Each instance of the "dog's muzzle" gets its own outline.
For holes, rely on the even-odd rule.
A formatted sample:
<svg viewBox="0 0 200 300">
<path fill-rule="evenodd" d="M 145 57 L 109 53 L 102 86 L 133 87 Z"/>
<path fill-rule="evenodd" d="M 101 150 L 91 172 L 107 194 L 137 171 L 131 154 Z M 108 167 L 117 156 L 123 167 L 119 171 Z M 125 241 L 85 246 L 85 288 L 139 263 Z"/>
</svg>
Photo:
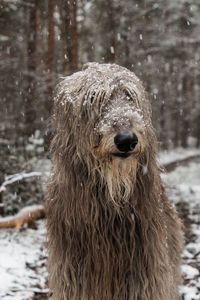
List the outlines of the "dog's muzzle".
<svg viewBox="0 0 200 300">
<path fill-rule="evenodd" d="M 117 153 L 113 153 L 113 155 L 118 157 L 125 158 L 129 157 L 131 154 L 131 153 L 135 148 L 138 143 L 138 139 L 136 135 L 132 132 L 122 132 L 124 133 L 117 134 L 114 138 L 114 142 L 116 146 L 117 150 L 121 151 Z"/>
</svg>

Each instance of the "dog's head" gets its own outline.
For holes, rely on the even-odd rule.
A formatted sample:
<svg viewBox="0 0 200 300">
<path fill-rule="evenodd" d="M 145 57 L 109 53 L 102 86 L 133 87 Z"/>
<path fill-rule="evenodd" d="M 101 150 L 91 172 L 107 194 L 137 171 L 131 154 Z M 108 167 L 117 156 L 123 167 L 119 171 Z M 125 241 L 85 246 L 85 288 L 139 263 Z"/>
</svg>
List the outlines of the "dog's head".
<svg viewBox="0 0 200 300">
<path fill-rule="evenodd" d="M 155 136 L 152 128 L 151 119 L 151 109 L 149 101 L 140 80 L 131 72 L 124 68 L 116 65 L 91 63 L 86 66 L 85 70 L 76 73 L 71 76 L 65 78 L 58 86 L 55 109 L 56 116 L 57 132 L 62 138 L 61 144 L 65 141 L 66 148 L 59 152 L 68 152 L 67 155 L 71 155 L 70 159 L 76 161 L 76 157 L 85 162 L 88 168 L 100 171 L 102 178 L 106 179 L 111 197 L 116 199 L 116 193 L 119 193 L 119 189 L 123 190 L 124 198 L 127 198 L 131 188 L 136 179 L 136 175 L 138 168 L 143 168 L 143 173 L 147 172 L 148 154 L 154 150 L 151 144 L 155 144 Z"/>
</svg>

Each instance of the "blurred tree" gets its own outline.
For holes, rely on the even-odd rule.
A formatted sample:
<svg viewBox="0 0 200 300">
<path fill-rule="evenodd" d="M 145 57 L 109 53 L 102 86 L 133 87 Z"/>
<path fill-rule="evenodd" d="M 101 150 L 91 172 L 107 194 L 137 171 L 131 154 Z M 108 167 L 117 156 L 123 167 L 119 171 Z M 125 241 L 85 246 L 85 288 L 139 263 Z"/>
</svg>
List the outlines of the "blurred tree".
<svg viewBox="0 0 200 300">
<path fill-rule="evenodd" d="M 54 71 L 54 67 L 55 47 L 55 34 L 54 21 L 54 17 L 55 1 L 53 0 L 49 0 L 48 3 L 48 34 L 47 57 L 46 61 L 47 69 L 47 94 L 46 108 L 49 114 L 50 114 L 52 106 L 52 95 L 54 80 L 53 82 Z"/>
<path fill-rule="evenodd" d="M 101 44 L 103 49 L 104 47 L 104 58 L 105 62 L 107 62 L 111 63 L 115 62 L 116 56 L 117 47 L 116 40 L 116 34 L 117 24 L 116 26 L 117 11 L 115 6 L 115 2 L 112 0 L 107 0 L 107 6 L 105 10 L 105 3 L 101 1 L 99 1 L 99 8 L 101 28 Z"/>
<path fill-rule="evenodd" d="M 29 136 L 34 133 L 35 129 L 36 112 L 35 107 L 36 85 L 36 71 L 37 67 L 36 62 L 37 62 L 36 58 L 37 54 L 37 45 L 36 43 L 38 34 L 39 34 L 38 30 L 37 21 L 37 12 L 39 1 L 40 0 L 32 0 L 31 2 L 30 0 L 29 16 L 28 38 L 27 51 L 27 75 L 26 73 L 27 86 L 25 104 L 25 125 L 26 123 L 25 132 L 27 136 Z"/>
<path fill-rule="evenodd" d="M 65 72 L 66 74 L 70 74 L 78 70 L 78 36 L 77 15 L 77 2 L 76 0 L 72 0 L 64 1 L 66 0 L 61 0 L 60 10 L 61 22 L 62 37 L 64 44 L 64 58 L 65 58 L 64 62 L 65 68 L 64 66 Z"/>
</svg>

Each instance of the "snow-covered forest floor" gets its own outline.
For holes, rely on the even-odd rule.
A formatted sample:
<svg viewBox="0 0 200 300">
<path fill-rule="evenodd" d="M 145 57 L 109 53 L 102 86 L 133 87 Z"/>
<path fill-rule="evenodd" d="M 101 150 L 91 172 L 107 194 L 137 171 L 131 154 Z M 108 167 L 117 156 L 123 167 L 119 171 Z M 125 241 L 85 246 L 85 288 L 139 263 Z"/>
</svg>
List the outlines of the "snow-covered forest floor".
<svg viewBox="0 0 200 300">
<path fill-rule="evenodd" d="M 18 229 L 6 229 L 0 230 L 0 299 L 8 300 L 47 299 L 47 281 L 46 260 L 47 254 L 45 250 L 46 235 L 45 228 L 45 220 L 37 221 L 37 229 L 26 228 Z M 184 278 L 183 284 L 180 288 L 183 300 L 200 300 L 200 161 L 197 160 L 185 166 L 179 166 L 173 172 L 162 175 L 167 187 L 169 198 L 176 206 L 185 224 L 185 248 L 183 254 L 183 259 L 182 270 Z M 160 162 L 165 163 L 196 154 L 200 154 L 200 150 L 187 150 L 177 149 L 173 151 L 160 153 Z M 45 161 L 39 165 L 45 169 L 49 168 L 44 166 Z"/>
</svg>

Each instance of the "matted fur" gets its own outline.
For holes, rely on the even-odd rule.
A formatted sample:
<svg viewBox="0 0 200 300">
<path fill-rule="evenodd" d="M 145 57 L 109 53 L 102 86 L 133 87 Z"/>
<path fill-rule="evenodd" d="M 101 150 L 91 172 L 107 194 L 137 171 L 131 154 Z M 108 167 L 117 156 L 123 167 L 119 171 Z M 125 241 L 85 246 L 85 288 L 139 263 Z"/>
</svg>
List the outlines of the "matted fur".
<svg viewBox="0 0 200 300">
<path fill-rule="evenodd" d="M 89 63 L 84 70 L 65 78 L 57 87 L 54 109 L 54 136 L 51 146 L 51 151 L 53 162 L 53 172 L 48 184 L 47 199 L 47 213 L 48 247 L 49 251 L 48 268 L 50 273 L 49 286 L 53 293 L 52 299 L 57 300 L 179 300 L 178 287 L 180 280 L 180 257 L 182 246 L 182 238 L 181 225 L 176 213 L 166 197 L 160 174 L 161 170 L 157 162 L 157 144 L 151 121 L 151 110 L 149 101 L 140 81 L 133 73 L 117 65 Z M 114 143 L 114 135 L 127 131 L 132 131 L 138 136 L 138 143 L 131 156 L 125 159 L 118 158 L 113 155 L 118 152 Z"/>
</svg>

